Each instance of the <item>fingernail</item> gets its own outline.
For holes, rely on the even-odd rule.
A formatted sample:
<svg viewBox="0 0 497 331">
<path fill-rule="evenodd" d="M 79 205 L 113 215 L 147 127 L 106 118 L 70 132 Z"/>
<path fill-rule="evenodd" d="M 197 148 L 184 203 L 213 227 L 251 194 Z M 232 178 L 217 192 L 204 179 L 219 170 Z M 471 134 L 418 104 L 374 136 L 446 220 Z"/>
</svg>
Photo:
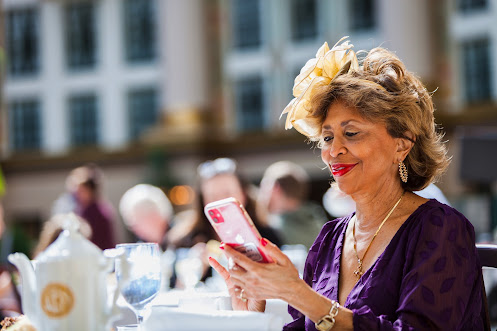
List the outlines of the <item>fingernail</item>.
<svg viewBox="0 0 497 331">
<path fill-rule="evenodd" d="M 222 244 L 218 247 L 223 250 L 226 248 L 224 248 L 224 244 Z"/>
<path fill-rule="evenodd" d="M 263 247 L 264 246 L 265 247 L 266 246 L 268 242 L 265 238 L 261 238 L 260 241 Z"/>
<path fill-rule="evenodd" d="M 209 260 L 213 260 L 213 259 L 210 255 L 208 258 Z"/>
</svg>

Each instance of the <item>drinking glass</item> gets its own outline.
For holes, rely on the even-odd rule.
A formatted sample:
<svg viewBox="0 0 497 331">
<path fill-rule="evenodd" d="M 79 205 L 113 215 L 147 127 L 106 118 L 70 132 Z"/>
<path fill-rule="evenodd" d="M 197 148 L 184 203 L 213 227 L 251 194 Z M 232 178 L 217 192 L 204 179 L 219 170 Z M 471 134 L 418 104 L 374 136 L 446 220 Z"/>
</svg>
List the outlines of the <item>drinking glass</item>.
<svg viewBox="0 0 497 331">
<path fill-rule="evenodd" d="M 154 243 L 135 243 L 131 244 L 117 244 L 116 249 L 122 252 L 122 256 L 116 259 L 116 276 L 120 291 L 122 295 L 135 314 L 136 314 L 138 325 L 142 324 L 144 315 L 148 304 L 152 301 L 159 291 L 161 282 L 161 275 L 160 252 L 158 244 Z"/>
<path fill-rule="evenodd" d="M 198 251 L 194 249 L 177 249 L 177 259 L 175 269 L 177 276 L 187 291 L 193 291 L 195 287 L 201 279 L 203 274 L 203 264 L 200 255 Z"/>
</svg>

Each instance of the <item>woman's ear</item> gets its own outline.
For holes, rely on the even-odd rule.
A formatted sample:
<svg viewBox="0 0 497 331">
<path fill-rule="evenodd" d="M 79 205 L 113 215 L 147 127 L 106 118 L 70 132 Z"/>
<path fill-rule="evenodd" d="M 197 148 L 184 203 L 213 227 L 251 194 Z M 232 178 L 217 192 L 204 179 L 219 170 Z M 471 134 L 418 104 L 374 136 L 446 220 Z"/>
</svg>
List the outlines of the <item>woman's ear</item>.
<svg viewBox="0 0 497 331">
<path fill-rule="evenodd" d="M 404 137 L 398 138 L 397 143 L 397 149 L 398 159 L 402 161 L 406 158 L 408 154 L 414 145 L 415 141 L 415 136 L 409 131 L 404 132 Z"/>
</svg>

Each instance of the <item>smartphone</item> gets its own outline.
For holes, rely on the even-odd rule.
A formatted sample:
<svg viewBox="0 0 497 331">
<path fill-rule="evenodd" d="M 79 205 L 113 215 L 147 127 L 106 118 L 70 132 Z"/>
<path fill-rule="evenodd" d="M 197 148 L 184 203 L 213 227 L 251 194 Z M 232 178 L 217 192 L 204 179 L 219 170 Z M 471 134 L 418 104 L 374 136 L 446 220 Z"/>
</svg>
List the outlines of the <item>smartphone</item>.
<svg viewBox="0 0 497 331">
<path fill-rule="evenodd" d="M 242 204 L 236 198 L 229 198 L 209 203 L 204 208 L 205 214 L 218 235 L 223 242 L 255 261 L 266 263 L 273 262 L 271 258 L 264 253 L 260 242 L 261 236 L 252 221 Z"/>
</svg>

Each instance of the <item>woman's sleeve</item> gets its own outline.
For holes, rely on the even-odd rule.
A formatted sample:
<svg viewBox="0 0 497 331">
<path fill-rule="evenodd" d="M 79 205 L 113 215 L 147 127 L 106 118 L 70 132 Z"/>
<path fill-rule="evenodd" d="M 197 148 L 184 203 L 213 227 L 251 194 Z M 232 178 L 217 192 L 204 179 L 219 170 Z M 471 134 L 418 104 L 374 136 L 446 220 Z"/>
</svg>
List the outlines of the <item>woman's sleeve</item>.
<svg viewBox="0 0 497 331">
<path fill-rule="evenodd" d="M 334 228 L 336 223 L 333 221 L 325 224 L 310 249 L 306 260 L 303 275 L 303 279 L 308 285 L 312 287 L 312 283 L 321 246 L 325 237 L 329 232 L 330 230 Z M 287 331 L 292 330 L 305 330 L 305 316 L 299 311 L 293 307 L 289 305 L 288 308 L 288 313 L 295 319 L 289 323 L 284 326 L 283 330 Z"/>
<path fill-rule="evenodd" d="M 400 263 L 404 262 L 403 277 L 401 284 L 396 321 L 391 321 L 385 316 L 377 316 L 371 308 L 366 306 L 353 310 L 354 330 L 422 330 L 433 329 L 458 330 L 466 326 L 473 325 L 481 310 L 481 270 L 476 254 L 473 228 L 463 215 L 452 209 L 436 208 L 428 212 L 425 218 L 421 219 L 410 234 L 405 250 L 405 261 L 396 261 Z"/>
</svg>

